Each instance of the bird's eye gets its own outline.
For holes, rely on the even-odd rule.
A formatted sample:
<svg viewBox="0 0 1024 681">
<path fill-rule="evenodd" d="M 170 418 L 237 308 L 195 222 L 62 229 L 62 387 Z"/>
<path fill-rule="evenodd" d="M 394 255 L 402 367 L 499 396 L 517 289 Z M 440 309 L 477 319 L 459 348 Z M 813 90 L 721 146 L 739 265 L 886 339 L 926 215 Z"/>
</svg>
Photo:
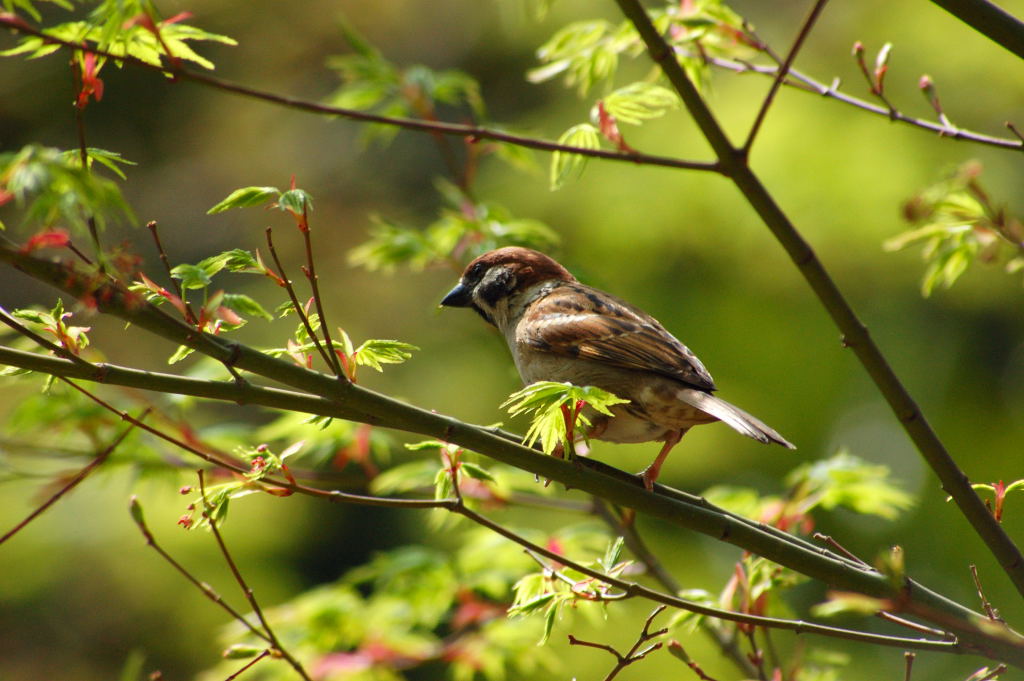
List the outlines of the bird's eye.
<svg viewBox="0 0 1024 681">
<path fill-rule="evenodd" d="M 474 279 L 479 277 L 483 273 L 485 266 L 483 262 L 478 262 L 471 268 L 468 274 L 468 278 Z"/>
</svg>

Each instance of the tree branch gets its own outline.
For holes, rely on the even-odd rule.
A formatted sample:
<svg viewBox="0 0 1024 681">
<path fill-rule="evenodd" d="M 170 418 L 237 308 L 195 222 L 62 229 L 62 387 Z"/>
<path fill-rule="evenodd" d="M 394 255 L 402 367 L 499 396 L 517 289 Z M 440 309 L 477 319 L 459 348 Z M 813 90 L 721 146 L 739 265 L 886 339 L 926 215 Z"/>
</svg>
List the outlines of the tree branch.
<svg viewBox="0 0 1024 681">
<path fill-rule="evenodd" d="M 1019 58 L 1024 59 L 1024 23 L 987 0 L 931 0 L 937 5 L 1011 52 Z"/>
<path fill-rule="evenodd" d="M 789 255 L 842 334 L 844 345 L 852 349 L 923 457 L 941 481 L 943 489 L 952 497 L 973 528 L 989 548 L 1020 593 L 1024 596 L 1024 556 L 994 518 L 971 486 L 968 478 L 952 458 L 840 290 L 812 249 L 748 165 L 744 153 L 732 144 L 674 56 L 674 52 L 655 28 L 638 0 L 616 0 L 622 11 L 638 30 L 652 58 L 661 68 L 681 97 L 690 113 L 718 157 L 725 175 L 731 179 Z"/>
<path fill-rule="evenodd" d="M 725 513 L 699 498 L 688 504 L 683 494 L 660 485 L 652 492 L 645 491 L 635 476 L 616 472 L 610 475 L 530 450 L 489 429 L 474 426 L 399 401 L 359 386 L 273 358 L 252 348 L 192 329 L 109 278 L 98 278 L 71 265 L 46 261 L 27 255 L 0 238 L 0 260 L 77 298 L 85 297 L 95 302 L 101 312 L 111 314 L 178 345 L 184 344 L 225 363 L 322 397 L 336 409 L 348 409 L 355 420 L 426 435 L 476 451 L 502 462 L 675 524 L 741 547 L 836 588 L 884 598 L 930 617 L 942 614 L 942 627 L 957 634 L 968 648 L 995 659 L 1011 661 L 1024 667 L 1024 645 L 1017 634 L 1004 627 L 1000 636 L 981 631 L 974 623 L 987 618 L 910 580 L 896 588 L 885 575 L 818 548 L 813 550 L 800 539 L 784 540 L 766 527 Z M 253 389 L 233 384 L 239 391 Z M 274 485 L 292 488 L 275 480 Z"/>
<path fill-rule="evenodd" d="M 113 54 L 100 49 L 62 39 L 30 26 L 15 15 L 0 13 L 0 25 L 20 34 L 35 36 L 51 44 L 77 51 L 88 52 L 122 63 L 172 76 L 174 80 L 189 81 L 223 91 L 297 110 L 328 116 L 337 116 L 361 122 L 383 124 L 411 130 L 464 138 L 470 141 L 490 140 L 542 151 L 567 153 L 634 164 L 709 171 L 719 171 L 718 163 L 689 161 L 640 153 L 602 150 L 577 147 L 477 126 L 381 115 L 363 111 L 332 106 L 259 90 L 218 78 L 208 74 L 186 69 L 180 64 L 153 64 L 131 56 Z"/>
</svg>

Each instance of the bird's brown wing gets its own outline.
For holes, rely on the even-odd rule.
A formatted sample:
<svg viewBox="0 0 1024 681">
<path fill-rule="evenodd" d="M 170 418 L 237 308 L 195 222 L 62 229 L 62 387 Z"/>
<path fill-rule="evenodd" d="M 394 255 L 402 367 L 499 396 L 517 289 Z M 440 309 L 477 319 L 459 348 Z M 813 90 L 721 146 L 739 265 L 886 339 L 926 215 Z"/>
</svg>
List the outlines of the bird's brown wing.
<svg viewBox="0 0 1024 681">
<path fill-rule="evenodd" d="M 557 287 L 531 304 L 517 330 L 517 339 L 535 349 L 556 354 L 585 358 L 624 368 L 659 373 L 703 390 L 715 390 L 713 379 L 696 356 L 650 315 L 618 298 L 572 281 Z"/>
</svg>

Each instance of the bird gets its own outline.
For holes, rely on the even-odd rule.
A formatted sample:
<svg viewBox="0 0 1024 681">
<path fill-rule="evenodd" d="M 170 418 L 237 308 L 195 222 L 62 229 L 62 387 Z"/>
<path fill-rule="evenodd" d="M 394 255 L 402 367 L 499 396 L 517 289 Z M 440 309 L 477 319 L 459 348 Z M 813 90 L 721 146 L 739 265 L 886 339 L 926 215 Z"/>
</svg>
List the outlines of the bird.
<svg viewBox="0 0 1024 681">
<path fill-rule="evenodd" d="M 664 442 L 655 460 L 639 474 L 644 486 L 651 491 L 668 454 L 692 426 L 722 421 L 740 433 L 765 444 L 774 443 L 795 450 L 795 446 L 761 420 L 713 394 L 717 386 L 697 356 L 649 314 L 622 299 L 579 282 L 563 265 L 539 251 L 511 245 L 476 256 L 466 267 L 458 283 L 442 298 L 441 307 L 470 308 L 503 334 L 523 383 L 527 385 L 539 381 L 567 382 L 579 386 L 595 386 L 629 401 L 611 407 L 611 418 L 590 410 L 591 429 L 586 438 L 619 443 Z"/>
</svg>

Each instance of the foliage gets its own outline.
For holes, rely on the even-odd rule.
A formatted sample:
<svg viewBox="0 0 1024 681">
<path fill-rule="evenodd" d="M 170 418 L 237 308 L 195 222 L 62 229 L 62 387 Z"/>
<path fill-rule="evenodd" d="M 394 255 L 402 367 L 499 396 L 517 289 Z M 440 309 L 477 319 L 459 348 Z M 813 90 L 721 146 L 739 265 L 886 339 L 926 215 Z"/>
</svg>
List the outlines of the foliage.
<svg viewBox="0 0 1024 681">
<path fill-rule="evenodd" d="M 414 670 L 443 660 L 455 680 L 478 678 L 498 681 L 512 674 L 527 676 L 553 667 L 555 661 L 549 650 L 535 646 L 540 627 L 533 620 L 509 619 L 504 615 L 514 582 L 532 563 L 519 549 L 485 531 L 464 532 L 459 548 L 451 553 L 412 544 L 374 557 L 370 562 L 346 573 L 335 583 L 320 586 L 267 613 L 282 638 L 309 659 L 317 660 L 313 671 L 317 677 L 361 679 L 386 679 L 403 678 L 399 671 Z M 221 639 L 226 649 L 262 650 L 259 641 L 234 623 Z M 204 678 L 221 678 L 233 668 L 228 662 L 209 671 Z M 291 671 L 277 666 L 267 678 L 292 678 Z"/>
<path fill-rule="evenodd" d="M 691 572 L 680 585 L 666 571 L 644 541 L 635 511 L 667 499 L 721 522 L 725 539 L 730 527 L 756 528 L 774 546 L 799 546 L 866 575 L 868 563 L 810 543 L 826 511 L 893 520 L 915 501 L 892 480 L 889 469 L 846 453 L 799 465 L 784 478 L 785 490 L 766 493 L 756 486 L 714 486 L 699 500 L 674 492 L 659 500 L 637 487 L 628 509 L 576 497 L 460 444 L 466 432 L 495 441 L 506 434 L 449 420 L 431 432 L 418 424 L 432 415 L 357 385 L 361 365 L 377 371 L 412 360 L 417 347 L 401 340 L 370 338 L 356 345 L 342 326 L 328 323 L 333 309 L 318 287 L 311 194 L 299 187 L 245 186 L 230 192 L 207 215 L 264 205 L 292 219 L 305 253 L 306 295 L 289 278 L 268 234 L 269 262 L 258 249 L 240 247 L 174 265 L 150 222 L 163 272 L 157 275 L 131 245 L 112 247 L 99 237 L 107 226 L 136 221 L 115 180 L 127 181 L 120 153 L 86 146 L 84 108 L 103 97 L 102 67 L 142 61 L 174 79 L 191 77 L 182 60 L 212 70 L 213 63 L 193 50 L 196 40 L 234 45 L 233 39 L 184 24 L 187 14 L 162 19 L 147 0 L 101 0 L 84 19 L 46 27 L 42 38 L 18 17 L 2 17 L 22 38 L 3 55 L 37 58 L 68 49 L 80 150 L 63 151 L 34 144 L 0 155 L 0 204 L 11 203 L 38 232 L 3 257 L 84 278 L 91 288 L 75 309 L 63 301 L 5 312 L 4 350 L 30 350 L 78 370 L 71 385 L 15 367 L 1 376 L 41 382 L 44 391 L 19 400 L 8 422 L 26 452 L 53 447 L 48 456 L 15 458 L 14 447 L 0 442 L 6 479 L 46 478 L 38 511 L 0 541 L 7 540 L 100 464 L 123 464 L 139 477 L 159 472 L 187 498 L 178 526 L 207 529 L 253 613 L 237 614 L 221 638 L 225 658 L 203 678 L 401 679 L 435 676 L 440 666 L 454 681 L 564 675 L 567 666 L 554 651 L 561 631 L 587 626 L 603 635 L 638 627 L 625 601 L 643 596 L 637 585 L 660 581 L 658 600 L 679 605 L 668 625 L 640 656 L 616 655 L 621 668 L 664 646 L 708 680 L 677 639 L 709 632 L 744 676 L 802 681 L 837 680 L 849 658 L 823 644 L 775 643 L 762 617 L 784 618 L 800 632 L 814 623 L 796 622 L 810 579 L 799 570 L 746 550 L 706 589 Z M 351 51 L 327 61 L 342 84 L 325 100 L 336 108 L 373 114 L 364 137 L 386 143 L 411 121 L 432 131 L 448 176 L 433 183 L 441 200 L 437 219 L 423 226 L 377 216 L 369 240 L 349 251 L 349 262 L 375 272 L 462 265 L 470 258 L 505 244 L 554 249 L 560 236 L 540 220 L 520 218 L 475 186 L 482 164 L 495 157 L 518 168 L 532 168 L 530 152 L 512 143 L 447 137 L 441 119 L 466 118 L 505 139 L 515 138 L 487 121 L 482 85 L 465 70 L 397 64 L 344 21 L 340 29 Z M 232 513 L 255 525 L 255 505 L 236 510 L 240 497 L 280 502 L 295 495 L 334 502 L 432 510 L 416 542 L 376 555 L 332 582 L 293 594 L 277 607 L 261 609 L 243 574 L 253 567 L 248 554 L 236 561 L 220 529 Z M 588 118 L 562 133 L 558 142 L 587 152 L 609 143 L 614 153 L 639 163 L 653 160 L 628 144 L 620 125 L 659 125 L 682 103 L 659 69 L 634 79 L 632 61 L 647 65 L 647 49 L 634 22 L 599 19 L 578 20 L 560 29 L 536 52 L 541 65 L 527 75 L 535 83 L 559 79 L 591 101 Z M 892 250 L 923 243 L 928 264 L 923 291 L 953 284 L 973 259 L 1004 262 L 1012 273 L 1024 267 L 1022 223 L 994 203 L 978 182 L 979 166 L 969 165 L 907 203 L 905 214 L 913 229 L 888 243 Z M 170 376 L 137 371 L 132 381 L 194 386 L 245 405 L 251 395 L 280 400 L 273 410 L 222 411 L 203 398 L 89 387 L 117 369 L 91 340 L 93 311 L 115 311 L 123 294 L 180 344 L 169 364 L 193 355 L 199 337 L 225 350 Z M 648 12 L 668 50 L 707 97 L 712 63 L 720 57 L 748 67 L 747 57 L 773 55 L 742 18 L 718 0 L 683 0 Z M 513 393 L 500 407 L 531 420 L 522 443 L 570 458 L 593 425 L 627 401 L 591 386 L 538 382 Z M 810 612 L 819 616 L 871 616 L 907 608 L 941 629 L 937 645 L 965 635 L 956 652 L 988 650 L 969 637 L 1000 645 L 1014 640 L 993 613 L 984 622 L 951 623 L 912 600 L 907 557 L 898 545 L 878 556 L 874 576 L 907 601 L 834 590 Z M 129 511 L 149 545 L 218 608 L 226 601 L 158 545 L 134 496 Z M 581 174 L 587 155 L 562 150 L 551 155 L 550 184 L 556 190 Z M 263 350 L 218 338 L 256 318 L 264 320 L 276 346 Z M 853 50 L 875 96 L 881 99 L 892 45 L 885 43 L 870 74 L 861 48 Z M 1024 489 L 1020 481 L 973 484 L 991 498 L 990 515 L 1002 522 L 1007 493 Z M 260 539 L 292 535 L 281 513 L 252 533 Z M 274 283 L 277 300 L 239 285 L 238 273 Z M 40 20 L 45 14 L 30 0 L 3 0 L 5 9 Z M 310 110 L 317 106 L 234 86 L 233 92 Z M 286 411 L 279 404 L 296 400 L 351 419 Z M 234 364 L 244 349 L 275 369 L 265 373 Z M 430 436 L 408 445 L 380 423 Z M 324 390 L 324 376 L 313 369 L 318 356 L 333 375 Z M 930 83 L 920 87 L 946 125 Z M 71 233 L 88 235 L 89 255 L 72 242 Z M 132 657 L 124 678 L 135 676 L 142 664 Z M 385 411 L 407 415 L 408 421 L 385 421 Z M 54 9 L 75 11 L 73 3 L 53 0 Z M 270 391 L 263 378 L 284 384 Z"/>
<path fill-rule="evenodd" d="M 214 69 L 213 63 L 195 52 L 189 45 L 188 41 L 210 41 L 228 45 L 236 45 L 234 39 L 180 23 L 191 15 L 186 13 L 162 20 L 150 0 L 102 0 L 85 21 L 73 21 L 55 25 L 44 30 L 43 34 L 75 43 L 89 43 L 113 57 L 130 56 L 152 65 L 162 65 L 164 58 L 174 61 L 186 60 L 208 69 Z M 18 46 L 2 52 L 0 56 L 25 55 L 29 58 L 43 57 L 57 52 L 61 46 L 36 36 L 26 36 L 21 39 Z M 40 17 L 38 11 L 34 10 L 29 0 L 4 0 L 7 7 L 13 2 L 29 11 L 37 21 Z M 100 56 L 90 76 L 97 76 L 107 57 Z M 54 2 L 65 10 L 73 10 L 74 6 L 69 2 Z"/>
<path fill-rule="evenodd" d="M 594 412 L 603 416 L 612 416 L 611 407 L 630 402 L 594 386 L 577 386 L 567 383 L 540 381 L 531 384 L 511 395 L 502 405 L 512 415 L 529 414 L 533 419 L 523 441 L 529 447 L 539 440 L 543 451 L 549 455 L 560 446 L 571 453 L 577 436 L 587 437 L 583 430 L 592 426 L 592 418 L 587 415 Z"/>
<path fill-rule="evenodd" d="M 950 288 L 975 260 L 988 263 L 1003 262 L 1007 272 L 1016 273 L 1024 268 L 1024 223 L 1005 209 L 996 207 L 980 183 L 981 164 L 969 161 L 940 182 L 927 188 L 909 200 L 903 208 L 904 219 L 914 227 L 884 243 L 887 250 L 895 251 L 923 244 L 922 256 L 927 264 L 921 288 L 923 295 L 929 296 L 937 285 Z"/>
<path fill-rule="evenodd" d="M 115 183 L 90 171 L 94 160 L 124 177 L 117 167 L 126 163 L 117 153 L 100 150 L 87 150 L 88 166 L 83 169 L 79 153 L 34 145 L 29 145 L 16 152 L 0 152 L 0 205 L 12 200 L 24 211 L 25 221 L 35 223 L 44 229 L 67 225 L 84 234 L 90 221 L 101 231 L 109 222 L 123 221 L 132 222 L 135 218 Z"/>
<path fill-rule="evenodd" d="M 350 252 L 350 262 L 374 270 L 393 271 L 400 265 L 420 270 L 431 265 L 446 263 L 461 271 L 460 263 L 467 262 L 478 255 L 502 245 L 516 245 L 548 250 L 558 242 L 557 234 L 546 225 L 537 220 L 516 218 L 504 207 L 490 202 L 472 202 L 461 190 L 447 182 L 439 181 L 437 186 L 446 204 L 437 220 L 421 230 L 396 224 L 375 216 L 370 239 Z"/>
</svg>

